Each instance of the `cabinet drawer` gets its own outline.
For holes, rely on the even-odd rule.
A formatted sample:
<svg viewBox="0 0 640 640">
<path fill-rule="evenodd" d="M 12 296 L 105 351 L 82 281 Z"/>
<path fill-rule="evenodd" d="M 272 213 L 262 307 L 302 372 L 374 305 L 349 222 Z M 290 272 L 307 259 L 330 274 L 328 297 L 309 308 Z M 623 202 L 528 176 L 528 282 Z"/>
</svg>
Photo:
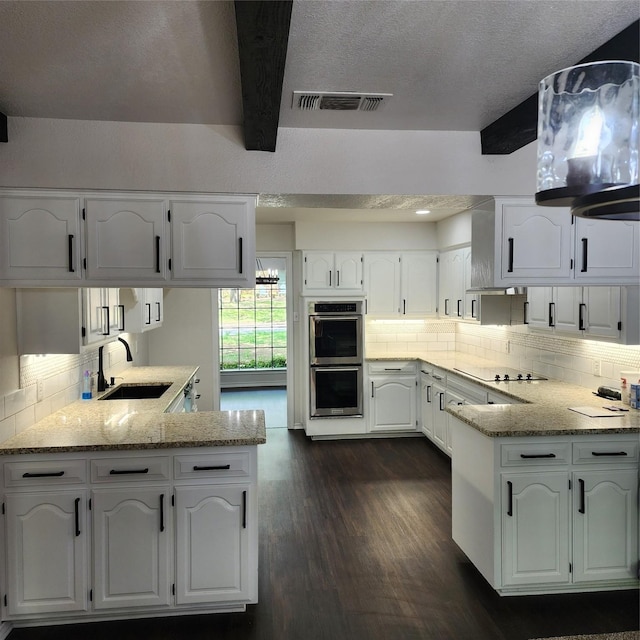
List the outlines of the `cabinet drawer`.
<svg viewBox="0 0 640 640">
<path fill-rule="evenodd" d="M 6 487 L 26 486 L 56 484 L 77 484 L 86 482 L 86 465 L 84 460 L 45 460 L 41 461 L 30 461 L 10 462 L 4 463 L 4 481 Z"/>
<path fill-rule="evenodd" d="M 405 373 L 416 375 L 416 363 L 412 361 L 411 362 L 403 361 L 387 361 L 385 362 L 370 363 L 368 366 L 368 370 L 370 374 L 382 374 Z"/>
<path fill-rule="evenodd" d="M 539 443 L 505 444 L 501 446 L 501 463 L 502 467 L 545 465 L 567 465 L 570 461 L 570 442 L 541 442 Z"/>
<path fill-rule="evenodd" d="M 250 476 L 250 461 L 248 452 L 226 453 L 222 452 L 198 455 L 176 456 L 174 460 L 174 472 L 176 480 L 184 479 L 229 478 L 245 478 Z"/>
<path fill-rule="evenodd" d="M 157 481 L 170 479 L 170 457 L 166 456 L 150 457 L 133 457 L 126 457 L 97 459 L 91 460 L 91 479 L 92 483 L 113 482 Z"/>
<path fill-rule="evenodd" d="M 625 441 L 623 442 L 612 440 L 611 441 L 576 443 L 573 444 L 573 461 L 577 464 L 582 464 L 586 463 L 595 464 L 637 464 L 639 459 L 639 454 L 640 444 L 636 442 Z"/>
</svg>

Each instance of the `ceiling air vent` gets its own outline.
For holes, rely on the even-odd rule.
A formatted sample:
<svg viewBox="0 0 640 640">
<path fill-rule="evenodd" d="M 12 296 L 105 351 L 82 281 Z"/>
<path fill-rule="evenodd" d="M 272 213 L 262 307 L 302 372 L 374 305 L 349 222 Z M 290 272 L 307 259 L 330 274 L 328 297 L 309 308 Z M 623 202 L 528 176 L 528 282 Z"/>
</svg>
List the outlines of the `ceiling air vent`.
<svg viewBox="0 0 640 640">
<path fill-rule="evenodd" d="M 333 110 L 340 111 L 374 111 L 378 110 L 391 98 L 393 94 L 383 93 L 368 93 L 366 94 L 354 92 L 313 92 L 293 91 L 293 97 L 292 108 L 303 111 Z"/>
</svg>

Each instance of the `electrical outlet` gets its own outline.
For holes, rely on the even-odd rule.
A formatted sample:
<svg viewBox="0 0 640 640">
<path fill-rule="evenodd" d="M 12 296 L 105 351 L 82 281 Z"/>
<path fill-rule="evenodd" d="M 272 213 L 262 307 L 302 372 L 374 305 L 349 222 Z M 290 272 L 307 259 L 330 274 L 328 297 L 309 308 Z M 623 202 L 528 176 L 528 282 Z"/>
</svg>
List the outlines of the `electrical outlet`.
<svg viewBox="0 0 640 640">
<path fill-rule="evenodd" d="M 592 372 L 594 376 L 601 376 L 601 361 L 597 360 L 593 360 L 592 365 Z"/>
<path fill-rule="evenodd" d="M 37 402 L 43 401 L 44 397 L 44 382 L 42 379 L 38 379 L 36 384 L 37 392 Z"/>
</svg>

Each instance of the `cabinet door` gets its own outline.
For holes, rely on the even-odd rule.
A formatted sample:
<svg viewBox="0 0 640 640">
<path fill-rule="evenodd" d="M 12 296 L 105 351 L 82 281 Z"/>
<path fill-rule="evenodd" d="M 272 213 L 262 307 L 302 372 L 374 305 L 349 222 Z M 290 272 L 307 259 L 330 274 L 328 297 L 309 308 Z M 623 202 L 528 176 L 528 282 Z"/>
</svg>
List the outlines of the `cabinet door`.
<svg viewBox="0 0 640 640">
<path fill-rule="evenodd" d="M 80 262 L 81 249 L 80 204 L 79 198 L 67 197 L 12 197 L 0 197 L 0 279 L 6 280 L 76 282 L 82 278 Z"/>
<path fill-rule="evenodd" d="M 130 488 L 97 490 L 93 492 L 94 591 L 94 608 L 99 609 L 144 606 L 160 606 L 170 604 L 171 563 L 170 557 L 172 528 L 167 506 L 170 499 L 169 487 L 163 487 L 139 489 Z"/>
<path fill-rule="evenodd" d="M 570 279 L 572 274 L 571 263 L 571 241 L 572 233 L 571 216 L 563 209 L 540 207 L 534 204 L 502 203 L 501 207 L 502 221 L 501 256 L 501 273 L 503 281 L 525 285 L 527 281 L 542 282 L 550 278 Z"/>
<path fill-rule="evenodd" d="M 416 414 L 416 380 L 415 376 L 400 375 L 381 377 L 371 377 L 372 386 L 371 409 L 372 422 L 370 431 L 415 431 L 417 427 Z"/>
<path fill-rule="evenodd" d="M 435 383 L 432 387 L 433 440 L 441 449 L 446 451 L 447 441 L 447 415 L 445 411 L 445 388 Z"/>
<path fill-rule="evenodd" d="M 304 269 L 305 273 L 304 280 L 305 289 L 329 290 L 335 285 L 334 264 L 334 254 L 330 252 L 319 253 L 315 252 L 312 253 L 306 253 L 304 257 Z"/>
<path fill-rule="evenodd" d="M 191 281 L 204 284 L 209 281 L 219 286 L 254 286 L 256 269 L 255 254 L 255 200 L 249 197 L 225 197 L 198 201 L 171 200 L 172 280 Z"/>
<path fill-rule="evenodd" d="M 120 290 L 120 302 L 125 314 L 124 331 L 135 333 L 141 333 L 162 325 L 163 317 L 163 289 L 155 288 L 149 289 L 135 288 L 124 288 Z"/>
<path fill-rule="evenodd" d="M 401 314 L 435 315 L 437 310 L 437 256 L 436 252 L 421 252 L 417 253 L 406 253 L 402 256 L 401 265 L 401 277 L 402 301 Z"/>
<path fill-rule="evenodd" d="M 94 280 L 106 280 L 111 279 L 130 280 L 160 281 L 165 279 L 167 259 L 165 226 L 166 214 L 165 200 L 161 198 L 150 198 L 130 200 L 118 198 L 100 197 L 86 198 L 87 262 L 87 278 Z"/>
<path fill-rule="evenodd" d="M 579 333 L 582 329 L 581 320 L 582 289 L 579 287 L 555 287 L 552 294 L 553 298 L 553 309 L 552 314 L 556 331 L 560 331 L 570 333 Z"/>
<path fill-rule="evenodd" d="M 471 288 L 471 248 L 469 247 L 463 249 L 464 277 L 464 317 L 467 319 L 473 319 L 475 320 L 479 318 L 479 310 L 480 296 L 476 294 L 471 294 L 466 292 Z"/>
<path fill-rule="evenodd" d="M 637 469 L 630 470 L 573 472 L 573 536 L 574 582 L 636 578 L 638 567 L 638 480 Z"/>
<path fill-rule="evenodd" d="M 426 374 L 422 374 L 421 377 L 420 401 L 421 405 L 421 427 L 422 431 L 428 438 L 433 439 L 433 412 L 432 408 L 433 404 L 432 391 L 432 383 L 430 375 Z"/>
<path fill-rule="evenodd" d="M 232 601 L 249 600 L 249 528 L 256 525 L 247 521 L 248 502 L 251 498 L 249 485 L 176 487 L 176 545 L 177 549 L 176 604 L 183 604 Z"/>
<path fill-rule="evenodd" d="M 51 612 L 83 611 L 87 609 L 87 531 L 85 510 L 86 494 L 84 490 L 6 495 L 7 590 L 7 611 L 10 616 L 25 614 L 41 614 Z"/>
<path fill-rule="evenodd" d="M 568 472 L 539 472 L 541 473 L 502 474 L 502 562 L 503 582 L 504 586 L 527 585 L 546 583 L 567 583 L 569 579 L 569 506 Z"/>
<path fill-rule="evenodd" d="M 587 280 L 593 282 L 594 278 L 601 278 L 608 283 L 626 282 L 637 285 L 640 277 L 640 225 L 633 221 L 613 221 L 576 218 L 575 229 L 576 254 L 575 276 L 576 280 Z"/>
<path fill-rule="evenodd" d="M 453 451 L 453 441 L 452 436 L 451 421 L 455 419 L 452 415 L 446 413 L 445 447 L 450 457 Z M 447 390 L 445 394 L 445 404 L 448 406 L 460 406 L 465 404 L 465 401 L 463 397 L 449 390 Z"/>
<path fill-rule="evenodd" d="M 583 288 L 583 307 L 582 312 L 585 335 L 612 338 L 618 338 L 620 334 L 619 324 L 621 320 L 621 287 L 608 287 L 594 286 Z"/>
<path fill-rule="evenodd" d="M 347 252 L 340 252 L 335 254 L 334 258 L 335 280 L 335 288 L 342 289 L 357 290 L 361 291 L 363 286 L 362 278 L 363 264 L 363 257 L 361 253 Z"/>
<path fill-rule="evenodd" d="M 104 289 L 100 288 L 88 288 L 83 290 L 84 337 L 84 344 L 91 344 L 105 340 L 109 336 L 111 321 L 111 314 L 109 310 L 109 301 Z"/>
<path fill-rule="evenodd" d="M 552 330 L 552 312 L 549 307 L 553 299 L 552 295 L 553 291 L 552 287 L 529 287 L 527 290 L 526 323 L 532 328 L 550 331 Z"/>
<path fill-rule="evenodd" d="M 463 250 L 449 250 L 441 253 L 439 259 L 440 272 L 439 275 L 439 298 L 438 309 L 440 317 L 463 317 L 465 296 L 464 285 L 464 274 L 465 258 Z"/>
<path fill-rule="evenodd" d="M 401 273 L 400 254 L 385 252 L 371 252 L 365 254 L 364 258 L 366 299 L 366 312 L 370 315 L 397 315 L 400 311 L 400 279 Z"/>
</svg>

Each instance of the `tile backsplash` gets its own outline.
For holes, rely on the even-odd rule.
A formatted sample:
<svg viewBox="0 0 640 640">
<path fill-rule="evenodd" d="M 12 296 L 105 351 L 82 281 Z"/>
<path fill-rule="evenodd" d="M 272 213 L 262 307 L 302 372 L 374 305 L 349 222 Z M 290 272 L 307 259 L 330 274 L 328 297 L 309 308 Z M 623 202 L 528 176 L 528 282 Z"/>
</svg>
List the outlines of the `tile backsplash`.
<svg viewBox="0 0 640 640">
<path fill-rule="evenodd" d="M 366 354 L 372 356 L 389 354 L 407 355 L 432 351 L 455 351 L 467 353 L 488 359 L 505 366 L 532 371 L 544 376 L 594 389 L 602 385 L 619 387 L 619 374 L 621 370 L 640 370 L 640 346 L 628 346 L 611 343 L 536 333 L 523 326 L 511 327 L 483 326 L 470 322 L 439 320 L 374 320 L 367 318 L 365 328 Z M 599 370 L 600 375 L 594 375 L 594 369 Z"/>
<path fill-rule="evenodd" d="M 20 357 L 20 388 L 0 396 L 0 443 L 81 397 L 82 379 L 85 370 L 91 371 L 95 390 L 95 384 L 98 368 L 98 346 L 76 355 L 29 355 Z M 103 352 L 103 364 L 106 376 L 116 376 L 129 366 L 147 364 L 146 341 L 142 335 L 123 334 L 130 346 L 134 359 L 132 363 L 126 362 L 126 352 L 122 345 L 116 341 L 106 344 Z M 40 398 L 37 392 L 40 384 Z"/>
</svg>

